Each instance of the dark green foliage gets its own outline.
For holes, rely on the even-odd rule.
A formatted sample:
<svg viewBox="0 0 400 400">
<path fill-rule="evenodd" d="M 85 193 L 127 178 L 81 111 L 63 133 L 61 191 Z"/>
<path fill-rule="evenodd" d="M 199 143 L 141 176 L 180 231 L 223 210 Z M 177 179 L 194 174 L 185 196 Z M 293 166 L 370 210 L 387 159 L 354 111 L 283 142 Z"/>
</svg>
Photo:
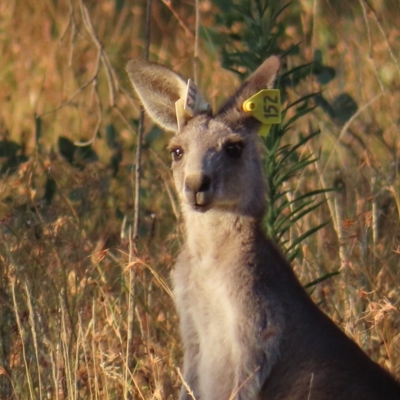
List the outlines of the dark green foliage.
<svg viewBox="0 0 400 400">
<path fill-rule="evenodd" d="M 358 108 L 357 104 L 353 98 L 347 93 L 340 93 L 335 99 L 331 105 L 320 93 L 315 98 L 315 102 L 337 125 L 342 126 L 355 114 Z M 325 85 L 332 81 L 336 74 L 335 70 L 331 67 L 323 65 L 322 58 L 322 53 L 320 50 L 316 50 L 314 54 L 314 60 L 312 66 L 312 72 L 316 77 L 319 84 Z"/>
<path fill-rule="evenodd" d="M 121 12 L 123 9 L 125 5 L 125 0 L 115 0 L 115 6 L 114 4 L 115 9 L 117 12 Z"/>
<path fill-rule="evenodd" d="M 5 173 L 12 173 L 16 171 L 20 164 L 25 162 L 28 161 L 28 157 L 27 157 L 23 155 L 19 155 L 12 157 L 8 158 L 6 162 L 2 165 L 0 172 L 0 176 L 1 175 Z"/>
<path fill-rule="evenodd" d="M 79 160 L 89 162 L 93 162 L 98 161 L 98 157 L 97 154 L 90 145 L 86 145 L 88 146 L 78 146 L 76 151 L 75 154 L 76 159 Z"/>
<path fill-rule="evenodd" d="M 315 102 L 337 125 L 342 126 L 357 112 L 358 106 L 354 99 L 347 93 L 343 93 L 338 95 L 331 104 L 320 94 L 316 97 Z"/>
<path fill-rule="evenodd" d="M 319 83 L 322 85 L 328 84 L 331 80 L 333 80 L 336 74 L 335 70 L 331 67 L 324 66 L 320 66 L 317 70 L 314 66 L 313 72 L 316 76 Z"/>
<path fill-rule="evenodd" d="M 112 124 L 108 124 L 106 127 L 106 142 L 107 146 L 111 149 L 115 149 L 118 145 L 117 136 L 117 132 L 115 126 Z"/>
<path fill-rule="evenodd" d="M 305 288 L 315 287 L 318 283 L 320 283 L 332 277 L 336 276 L 340 274 L 340 272 L 341 271 L 337 270 L 326 274 L 323 276 L 304 285 Z"/>
<path fill-rule="evenodd" d="M 334 115 L 339 125 L 343 125 L 357 112 L 358 108 L 357 104 L 354 100 L 350 95 L 346 93 L 342 93 L 335 98 L 332 104 Z"/>
<path fill-rule="evenodd" d="M 235 24 L 241 23 L 243 28 L 240 32 L 236 32 L 231 31 L 223 35 L 219 41 L 222 45 L 221 51 L 222 57 L 222 66 L 227 69 L 245 77 L 244 67 L 248 73 L 255 70 L 267 56 L 272 54 L 281 55 L 285 52 L 278 46 L 278 39 L 284 34 L 285 28 L 283 22 L 278 19 L 284 11 L 291 4 L 275 0 L 247 0 L 240 2 L 236 2 L 228 3 L 222 0 L 216 2 L 223 12 L 215 17 L 217 24 L 230 28 Z"/>
<path fill-rule="evenodd" d="M 322 189 L 299 194 L 293 198 L 283 185 L 315 162 L 317 158 L 310 154 L 299 157 L 298 149 L 304 149 L 309 141 L 319 134 L 319 130 L 314 130 L 310 125 L 308 134 L 300 136 L 297 143 L 293 145 L 283 144 L 282 140 L 284 136 L 300 118 L 310 113 L 317 106 L 312 100 L 321 97 L 320 93 L 310 93 L 289 104 L 283 111 L 283 122 L 279 125 L 273 125 L 267 137 L 263 139 L 265 147 L 265 170 L 268 189 L 267 194 L 267 212 L 264 222 L 265 229 L 270 237 L 283 248 L 290 261 L 299 255 L 300 245 L 304 240 L 327 224 L 327 221 L 306 231 L 298 237 L 292 237 L 291 230 L 299 220 L 319 207 L 325 200 L 317 200 L 326 190 Z M 284 26 L 280 18 L 282 14 L 290 4 L 279 1 L 257 0 L 248 0 L 241 3 L 228 5 L 220 0 L 222 13 L 218 18 L 219 22 L 229 28 L 238 22 L 244 23 L 239 33 L 225 33 L 222 48 L 222 63 L 225 68 L 236 72 L 244 78 L 258 67 L 269 55 L 278 54 L 284 59 L 290 53 L 298 52 L 299 47 L 295 45 L 287 49 L 279 47 L 279 39 L 285 34 Z M 326 84 L 335 77 L 335 70 L 322 64 L 322 53 L 316 52 L 312 63 L 298 66 L 288 71 L 283 60 L 282 74 L 277 83 L 283 102 L 287 100 L 287 87 L 292 87 L 311 75 L 315 75 L 319 83 Z"/>
<path fill-rule="evenodd" d="M 319 95 L 315 97 L 315 103 L 332 119 L 336 118 L 335 117 L 335 112 L 331 104 L 320 94 Z"/>
<path fill-rule="evenodd" d="M 23 154 L 21 154 L 21 146 L 15 142 L 6 140 L 0 140 L 0 157 L 5 159 L 0 161 L 2 161 L 0 171 L 0 175 L 5 174 L 9 174 L 15 172 L 18 167 L 21 163 L 25 162 L 29 159 Z"/>
<path fill-rule="evenodd" d="M 113 124 L 108 124 L 106 127 L 106 143 L 109 148 L 113 150 L 113 152 L 110 158 L 110 162 L 109 164 L 112 171 L 113 178 L 118 174 L 120 164 L 122 160 L 122 147 L 118 139 L 118 132 Z"/>
<path fill-rule="evenodd" d="M 316 77 L 319 84 L 324 85 L 328 84 L 331 81 L 335 78 L 336 74 L 336 72 L 334 68 L 327 66 L 323 64 L 323 59 L 321 50 L 317 49 L 314 53 L 314 58 L 312 66 L 312 71 L 313 73 Z"/>
<path fill-rule="evenodd" d="M 46 181 L 45 188 L 45 192 L 43 197 L 46 201 L 47 204 L 50 204 L 53 198 L 57 188 L 56 181 L 55 183 L 54 179 L 49 176 L 48 176 Z"/>
<path fill-rule="evenodd" d="M 112 171 L 112 175 L 114 178 L 117 174 L 118 173 L 120 164 L 122 160 L 122 150 L 116 150 L 112 156 L 110 158 L 110 167 Z"/>
<path fill-rule="evenodd" d="M 0 157 L 4 157 L 9 158 L 15 157 L 20 147 L 16 142 L 6 140 L 2 140 L 1 142 L 0 140 Z"/>
<path fill-rule="evenodd" d="M 158 126 L 154 125 L 150 131 L 147 134 L 145 138 L 146 144 L 149 145 L 154 141 L 164 134 L 163 132 Z"/>
<path fill-rule="evenodd" d="M 40 150 L 40 140 L 42 136 L 42 120 L 40 117 L 36 117 L 35 120 L 35 135 L 36 145 L 38 149 L 39 152 Z"/>
<path fill-rule="evenodd" d="M 86 198 L 88 194 L 88 190 L 84 187 L 79 187 L 73 189 L 69 192 L 68 197 L 71 201 L 80 201 Z"/>
<path fill-rule="evenodd" d="M 69 139 L 65 137 L 60 136 L 58 140 L 58 146 L 60 154 L 70 163 L 72 164 L 73 160 L 74 160 L 74 156 L 76 149 L 76 147 L 73 142 Z"/>
<path fill-rule="evenodd" d="M 58 140 L 58 146 L 60 154 L 71 164 L 82 167 L 81 163 L 84 161 L 87 162 L 94 162 L 98 160 L 97 153 L 92 149 L 91 145 L 83 146 L 77 146 L 69 139 L 65 137 L 60 136 Z"/>
</svg>

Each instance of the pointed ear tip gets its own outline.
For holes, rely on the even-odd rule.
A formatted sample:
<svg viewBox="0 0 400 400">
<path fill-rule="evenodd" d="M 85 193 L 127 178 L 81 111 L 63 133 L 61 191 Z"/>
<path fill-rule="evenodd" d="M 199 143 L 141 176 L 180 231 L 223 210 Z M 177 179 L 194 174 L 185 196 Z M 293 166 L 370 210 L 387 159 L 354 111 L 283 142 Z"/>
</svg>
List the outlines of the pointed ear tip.
<svg viewBox="0 0 400 400">
<path fill-rule="evenodd" d="M 270 65 L 272 65 L 271 64 L 278 68 L 280 68 L 281 64 L 282 64 L 282 60 L 280 56 L 276 55 L 272 55 L 264 61 Z"/>
<path fill-rule="evenodd" d="M 127 63 L 125 68 L 128 73 L 134 73 L 139 70 L 144 69 L 142 68 L 149 64 L 149 62 L 141 59 L 139 58 L 131 58 Z"/>
<path fill-rule="evenodd" d="M 135 70 L 136 68 L 142 66 L 140 65 L 144 65 L 144 61 L 139 59 L 134 58 L 134 59 L 129 60 L 127 64 L 126 65 L 126 70 L 127 72 L 131 72 Z"/>
</svg>

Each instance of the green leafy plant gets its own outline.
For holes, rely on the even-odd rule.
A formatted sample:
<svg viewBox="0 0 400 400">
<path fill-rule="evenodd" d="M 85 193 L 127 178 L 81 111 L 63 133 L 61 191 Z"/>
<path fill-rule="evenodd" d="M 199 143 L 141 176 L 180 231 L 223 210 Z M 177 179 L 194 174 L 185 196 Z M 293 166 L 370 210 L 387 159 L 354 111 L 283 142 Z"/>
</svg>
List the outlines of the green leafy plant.
<svg viewBox="0 0 400 400">
<path fill-rule="evenodd" d="M 265 149 L 265 169 L 268 188 L 267 203 L 267 212 L 264 223 L 267 233 L 283 248 L 289 260 L 293 260 L 299 253 L 300 245 L 304 240 L 327 224 L 326 221 L 306 231 L 295 239 L 290 239 L 290 231 L 294 224 L 320 206 L 323 201 L 318 201 L 318 195 L 325 193 L 326 189 L 314 190 L 297 195 L 293 198 L 289 197 L 290 189 L 285 189 L 284 184 L 301 171 L 313 164 L 317 159 L 311 154 L 300 157 L 297 150 L 306 148 L 308 142 L 318 135 L 319 131 L 309 126 L 309 133 L 300 136 L 298 142 L 293 145 L 283 143 L 284 134 L 289 131 L 298 120 L 312 111 L 317 106 L 310 103 L 320 93 L 312 93 L 301 97 L 286 106 L 282 111 L 283 121 L 280 125 L 273 125 L 267 137 L 263 138 Z M 243 78 L 259 66 L 265 58 L 272 54 L 279 54 L 283 59 L 289 54 L 298 52 L 298 46 L 294 45 L 287 49 L 282 49 L 279 45 L 279 40 L 284 34 L 284 26 L 280 18 L 291 3 L 283 4 L 279 1 L 259 0 L 247 0 L 247 1 L 229 6 L 220 4 L 223 13 L 219 18 L 220 23 L 231 29 L 228 33 L 224 33 L 222 52 L 222 63 L 225 68 L 236 73 Z M 334 69 L 324 66 L 321 59 L 318 63 L 301 65 L 290 70 L 286 68 L 284 63 L 282 76 L 278 79 L 277 86 L 280 90 L 283 103 L 288 103 L 287 87 L 297 84 L 311 74 L 319 74 L 321 80 L 328 81 L 328 76 L 334 76 Z M 232 33 L 232 27 L 235 23 L 241 23 L 240 33 Z"/>
</svg>

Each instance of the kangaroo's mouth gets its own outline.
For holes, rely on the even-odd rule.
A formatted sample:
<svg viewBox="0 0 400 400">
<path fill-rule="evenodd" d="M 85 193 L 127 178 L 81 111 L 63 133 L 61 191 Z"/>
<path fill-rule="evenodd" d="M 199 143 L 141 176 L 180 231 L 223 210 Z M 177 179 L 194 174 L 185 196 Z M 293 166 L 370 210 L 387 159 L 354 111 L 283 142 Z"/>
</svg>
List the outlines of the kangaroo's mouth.
<svg viewBox="0 0 400 400">
<path fill-rule="evenodd" d="M 213 203 L 210 198 L 210 200 L 205 202 L 199 201 L 201 199 L 196 199 L 196 197 L 190 196 L 185 196 L 184 201 L 192 210 L 201 213 L 203 213 L 211 209 L 213 205 Z"/>
<path fill-rule="evenodd" d="M 211 208 L 211 205 L 209 204 L 204 205 L 200 204 L 195 204 L 191 207 L 196 211 L 202 213 L 206 212 L 207 211 Z"/>
<path fill-rule="evenodd" d="M 213 194 L 212 190 L 194 192 L 189 190 L 185 190 L 185 201 L 196 211 L 200 212 L 204 212 L 210 209 L 211 207 L 212 202 L 213 198 Z"/>
</svg>

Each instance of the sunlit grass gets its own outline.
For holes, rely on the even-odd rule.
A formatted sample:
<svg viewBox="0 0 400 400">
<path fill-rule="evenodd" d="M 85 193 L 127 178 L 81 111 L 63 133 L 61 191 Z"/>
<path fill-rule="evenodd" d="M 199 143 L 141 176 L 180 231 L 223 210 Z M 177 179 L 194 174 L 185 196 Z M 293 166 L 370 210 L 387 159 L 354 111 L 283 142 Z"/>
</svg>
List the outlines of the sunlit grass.
<svg viewBox="0 0 400 400">
<path fill-rule="evenodd" d="M 134 243 L 129 238 L 134 216 L 133 175 L 136 121 L 139 111 L 124 70 L 127 59 L 143 54 L 144 4 L 104 0 L 86 5 L 95 36 L 91 35 L 82 17 L 82 4 L 78 1 L 5 1 L 0 6 L 0 169 L 9 161 L 5 143 L 17 143 L 16 162 L 0 174 L 0 397 L 22 399 L 176 399 L 181 383 L 178 369 L 182 354 L 169 277 L 182 237 L 165 147 L 169 136 L 153 130 L 145 139 L 143 154 L 143 185 L 141 189 L 141 219 L 138 242 Z M 348 125 L 338 124 L 319 108 L 288 134 L 287 141 L 295 140 L 309 122 L 321 128 L 321 136 L 303 151 L 321 152 L 319 163 L 285 183 L 293 192 L 335 186 L 342 190 L 328 195 L 328 202 L 293 228 L 296 236 L 327 219 L 331 224 L 303 243 L 301 254 L 294 262 L 295 271 L 304 284 L 340 268 L 341 274 L 313 287 L 313 299 L 375 360 L 400 377 L 399 255 L 400 245 L 399 117 L 398 112 L 400 76 L 399 66 L 400 22 L 384 2 L 374 0 L 375 15 L 362 0 L 341 10 L 334 3 L 302 2 L 286 12 L 287 26 L 282 41 L 288 45 L 301 41 L 300 54 L 287 60 L 294 65 L 311 60 L 315 49 L 321 49 L 325 63 L 336 69 L 336 77 L 322 93 L 331 103 L 339 93 L 348 92 L 357 103 L 359 112 Z M 162 2 L 154 4 L 151 58 L 170 65 L 185 76 L 192 75 L 193 39 L 181 25 L 194 28 L 194 4 L 176 6 L 177 19 Z M 218 46 L 210 40 L 200 45 L 200 85 L 214 108 L 237 88 L 237 78 L 219 66 Z M 75 150 L 73 164 L 60 154 L 59 137 L 75 142 L 95 139 L 92 145 L 98 159 L 88 158 Z M 322 88 L 311 78 L 292 91 L 293 99 Z M 212 27 L 215 6 L 201 1 L 203 23 Z M 134 315 L 131 348 L 127 348 L 129 314 Z M 103 62 L 94 39 L 99 39 L 110 63 Z M 133 354 L 133 366 L 127 366 L 127 353 Z M 115 141 L 110 140 L 110 125 L 115 129 Z M 118 156 L 117 171 L 111 157 Z M 146 121 L 147 132 L 151 130 L 150 121 Z M 129 284 L 133 271 L 134 285 Z M 134 302 L 128 302 L 132 291 Z"/>
</svg>

